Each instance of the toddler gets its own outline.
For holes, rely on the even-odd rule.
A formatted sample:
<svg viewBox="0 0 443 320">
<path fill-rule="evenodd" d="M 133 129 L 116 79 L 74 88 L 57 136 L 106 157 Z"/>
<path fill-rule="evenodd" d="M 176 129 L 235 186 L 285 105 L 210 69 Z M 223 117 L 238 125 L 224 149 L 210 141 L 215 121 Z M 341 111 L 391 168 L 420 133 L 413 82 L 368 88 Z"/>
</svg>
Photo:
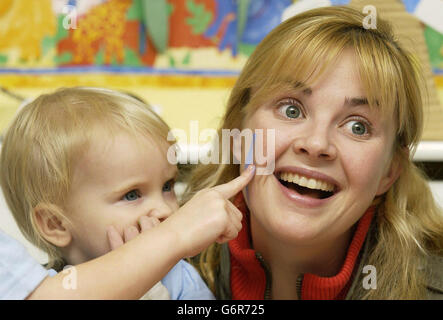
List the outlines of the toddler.
<svg viewBox="0 0 443 320">
<path fill-rule="evenodd" d="M 166 140 L 170 128 L 149 106 L 127 95 L 109 90 L 90 88 L 66 88 L 40 97 L 21 109 L 6 133 L 1 154 L 1 182 L 5 198 L 20 229 L 28 240 L 48 253 L 49 261 L 47 267 L 59 272 L 66 265 L 77 265 L 96 258 L 104 254 L 137 236 L 139 232 L 161 232 L 157 243 L 150 244 L 145 250 L 159 250 L 150 272 L 161 281 L 143 297 L 149 299 L 213 299 L 213 296 L 193 267 L 181 259 L 197 254 L 215 241 L 222 243 L 235 237 L 241 227 L 241 213 L 227 200 L 245 187 L 253 175 L 253 168 L 229 183 L 199 192 L 192 200 L 180 209 L 174 191 L 174 184 L 177 174 L 177 167 L 169 163 L 166 156 L 168 149 L 174 142 Z M 174 266 L 168 274 L 165 265 Z M 115 270 L 115 277 L 126 270 Z M 163 250 L 166 242 L 169 249 Z"/>
</svg>

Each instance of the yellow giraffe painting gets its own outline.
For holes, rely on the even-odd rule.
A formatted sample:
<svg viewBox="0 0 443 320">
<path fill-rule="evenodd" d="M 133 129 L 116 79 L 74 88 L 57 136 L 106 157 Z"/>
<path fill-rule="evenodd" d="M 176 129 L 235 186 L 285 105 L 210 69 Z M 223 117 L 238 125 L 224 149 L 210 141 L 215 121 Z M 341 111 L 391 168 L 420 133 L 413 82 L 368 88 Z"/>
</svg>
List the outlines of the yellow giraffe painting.
<svg viewBox="0 0 443 320">
<path fill-rule="evenodd" d="M 113 56 L 116 55 L 117 61 L 122 62 L 124 58 L 123 36 L 125 31 L 125 16 L 128 9 L 132 5 L 132 0 L 110 0 L 93 8 L 84 15 L 78 19 L 77 28 L 73 30 L 73 41 L 76 45 L 73 58 L 73 63 L 82 63 L 89 64 L 93 63 L 98 44 L 104 51 L 104 64 L 110 64 Z"/>
</svg>

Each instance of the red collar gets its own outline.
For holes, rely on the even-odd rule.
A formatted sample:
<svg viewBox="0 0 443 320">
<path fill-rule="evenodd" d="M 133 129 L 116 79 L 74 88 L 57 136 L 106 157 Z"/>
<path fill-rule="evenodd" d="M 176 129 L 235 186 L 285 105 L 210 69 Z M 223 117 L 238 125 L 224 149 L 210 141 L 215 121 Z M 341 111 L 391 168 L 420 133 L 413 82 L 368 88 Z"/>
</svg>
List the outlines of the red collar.
<svg viewBox="0 0 443 320">
<path fill-rule="evenodd" d="M 255 250 L 250 247 L 249 211 L 244 200 L 242 191 L 235 198 L 233 203 L 243 214 L 242 224 L 243 226 L 237 237 L 229 242 L 231 269 L 231 285 L 232 299 L 237 300 L 259 300 L 264 298 L 266 283 L 266 276 L 263 268 L 255 255 Z M 370 207 L 358 222 L 357 227 L 347 253 L 344 263 L 338 274 L 332 277 L 322 277 L 308 273 L 304 274 L 302 285 L 302 299 L 316 299 L 329 300 L 344 299 L 351 283 L 351 276 L 374 214 L 375 207 Z"/>
</svg>

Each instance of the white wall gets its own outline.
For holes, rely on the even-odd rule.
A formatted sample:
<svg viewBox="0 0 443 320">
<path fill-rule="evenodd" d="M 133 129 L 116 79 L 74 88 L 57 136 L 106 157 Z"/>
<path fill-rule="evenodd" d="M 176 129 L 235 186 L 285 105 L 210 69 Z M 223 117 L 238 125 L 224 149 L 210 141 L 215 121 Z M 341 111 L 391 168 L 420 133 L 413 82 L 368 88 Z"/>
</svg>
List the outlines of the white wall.
<svg viewBox="0 0 443 320">
<path fill-rule="evenodd" d="M 433 181 L 429 183 L 432 190 L 435 198 L 436 200 L 443 209 L 443 181 Z"/>
</svg>

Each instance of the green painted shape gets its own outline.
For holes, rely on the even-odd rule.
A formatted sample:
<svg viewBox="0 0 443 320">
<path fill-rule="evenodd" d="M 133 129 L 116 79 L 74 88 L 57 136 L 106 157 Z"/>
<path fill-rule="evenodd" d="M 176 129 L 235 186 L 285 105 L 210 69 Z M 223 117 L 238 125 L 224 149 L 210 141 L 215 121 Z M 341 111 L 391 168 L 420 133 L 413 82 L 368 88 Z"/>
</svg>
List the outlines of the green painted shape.
<svg viewBox="0 0 443 320">
<path fill-rule="evenodd" d="M 94 63 L 95 65 L 99 65 L 99 66 L 104 64 L 104 48 L 100 48 L 100 49 L 97 53 L 94 58 Z"/>
<path fill-rule="evenodd" d="M 63 26 L 63 21 L 65 17 L 64 15 L 59 15 L 57 18 L 57 29 L 56 33 L 54 37 L 56 43 L 60 42 L 59 41 L 64 39 L 68 37 L 69 36 L 69 32 Z"/>
<path fill-rule="evenodd" d="M 169 61 L 170 67 L 175 67 L 175 59 L 171 56 L 169 56 Z"/>
<path fill-rule="evenodd" d="M 168 16 L 172 15 L 173 12 L 175 8 L 173 4 L 169 3 L 167 3 L 167 8 Z"/>
<path fill-rule="evenodd" d="M 443 68 L 443 52 L 442 54 L 443 46 L 443 34 L 440 33 L 427 25 L 424 32 L 425 38 L 427 44 L 429 55 L 431 65 L 435 68 Z"/>
<path fill-rule="evenodd" d="M 239 52 L 244 55 L 249 56 L 252 54 L 256 47 L 256 45 L 247 44 L 243 43 L 239 43 L 238 48 Z"/>
<path fill-rule="evenodd" d="M 186 21 L 191 27 L 192 33 L 196 35 L 203 34 L 207 29 L 209 25 L 212 20 L 212 12 L 205 10 L 204 4 L 197 4 L 192 0 L 186 0 L 186 7 L 191 16 L 191 17 L 186 19 Z"/>
<path fill-rule="evenodd" d="M 248 11 L 250 2 L 250 0 L 237 0 L 237 45 L 239 45 L 243 35 L 247 20 Z"/>
<path fill-rule="evenodd" d="M 66 64 L 72 61 L 73 57 L 73 54 L 70 52 L 65 52 L 62 54 L 54 57 L 54 62 L 58 65 L 62 64 Z"/>
<path fill-rule="evenodd" d="M 0 55 L 0 64 L 4 64 L 7 63 L 8 59 L 8 56 L 6 55 Z"/>
<path fill-rule="evenodd" d="M 42 39 L 41 44 L 42 52 L 42 56 L 45 56 L 50 50 L 56 46 L 56 41 L 55 37 L 50 37 L 46 36 Z"/>
<path fill-rule="evenodd" d="M 189 65 L 191 60 L 191 52 L 188 52 L 183 59 L 182 62 L 183 65 Z"/>
<path fill-rule="evenodd" d="M 134 50 L 131 49 L 126 47 L 125 49 L 124 47 L 124 65 L 127 66 L 141 66 L 143 65 L 137 54 L 136 54 Z"/>
<path fill-rule="evenodd" d="M 141 0 L 142 8 L 142 15 L 147 34 L 149 35 L 157 51 L 161 53 L 165 52 L 167 48 L 169 37 L 169 21 L 168 4 L 166 0 Z"/>
<path fill-rule="evenodd" d="M 117 58 L 115 54 L 114 53 L 111 57 L 111 60 L 110 65 L 115 66 L 119 66 L 120 64 L 117 59 Z"/>
<path fill-rule="evenodd" d="M 133 0 L 133 2 L 132 4 L 127 11 L 126 16 L 126 20 L 142 20 L 142 5 L 141 0 Z"/>
</svg>

